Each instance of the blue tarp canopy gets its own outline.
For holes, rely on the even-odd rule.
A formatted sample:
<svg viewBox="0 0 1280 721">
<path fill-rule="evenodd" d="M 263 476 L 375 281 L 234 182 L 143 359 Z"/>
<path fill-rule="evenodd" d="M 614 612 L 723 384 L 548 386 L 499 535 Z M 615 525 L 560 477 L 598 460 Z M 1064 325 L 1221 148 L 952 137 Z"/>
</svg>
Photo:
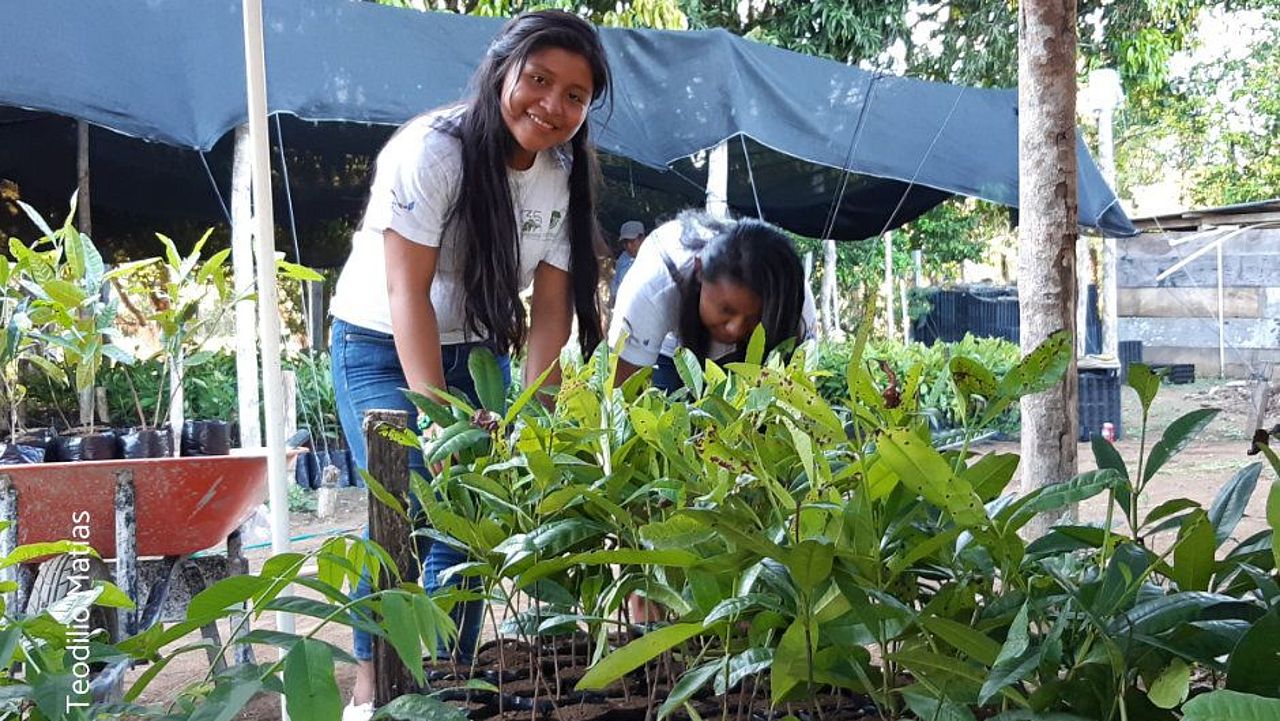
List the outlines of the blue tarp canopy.
<svg viewBox="0 0 1280 721">
<path fill-rule="evenodd" d="M 706 169 L 690 157 L 729 138 L 731 154 L 730 206 L 740 214 L 757 215 L 806 236 L 860 239 L 903 224 L 954 194 L 1016 207 L 1018 180 L 1016 91 L 961 87 L 879 74 L 745 40 L 723 31 L 687 32 L 603 29 L 615 79 L 613 101 L 592 115 L 593 131 L 610 182 L 605 215 L 637 214 L 702 203 Z M 11 0 L 0 7 L 5 39 L 0 51 L 0 176 L 17 184 L 24 198 L 63 203 L 75 184 L 73 117 L 92 123 L 93 212 L 127 218 L 181 216 L 203 221 L 220 221 L 229 177 L 230 131 L 246 119 L 240 0 L 118 0 L 105 4 L 74 0 Z M 290 192 L 301 224 L 357 217 L 367 188 L 368 159 L 393 127 L 422 111 L 457 99 L 501 21 L 446 13 L 424 13 L 344 0 L 270 0 L 264 3 L 269 110 L 284 117 L 277 140 L 286 150 Z M 1121 237 L 1136 232 L 1078 139 L 1080 225 Z"/>
</svg>

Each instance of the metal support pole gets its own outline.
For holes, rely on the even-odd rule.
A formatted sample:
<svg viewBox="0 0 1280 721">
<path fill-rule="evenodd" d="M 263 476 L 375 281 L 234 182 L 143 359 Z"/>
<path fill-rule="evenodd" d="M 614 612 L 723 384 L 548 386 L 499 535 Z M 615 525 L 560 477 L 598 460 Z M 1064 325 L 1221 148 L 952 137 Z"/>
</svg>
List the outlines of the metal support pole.
<svg viewBox="0 0 1280 721">
<path fill-rule="evenodd" d="M 114 502 L 116 555 L 116 584 L 135 604 L 135 608 L 140 607 L 136 524 L 136 495 L 133 472 L 129 470 L 116 471 Z M 119 609 L 123 636 L 127 637 L 136 634 L 137 615 L 135 610 Z"/>
<path fill-rule="evenodd" d="M 727 194 L 728 190 L 728 147 L 726 142 L 721 142 L 708 152 L 708 177 L 706 191 L 706 209 L 708 213 L 717 218 L 728 218 Z"/>
</svg>

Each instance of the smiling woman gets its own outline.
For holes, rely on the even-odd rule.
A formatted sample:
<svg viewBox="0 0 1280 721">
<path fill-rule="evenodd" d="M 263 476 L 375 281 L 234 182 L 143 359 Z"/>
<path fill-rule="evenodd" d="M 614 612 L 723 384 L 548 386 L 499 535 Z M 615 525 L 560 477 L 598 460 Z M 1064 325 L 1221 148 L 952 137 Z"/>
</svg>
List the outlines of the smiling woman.
<svg viewBox="0 0 1280 721">
<path fill-rule="evenodd" d="M 472 81 L 472 96 L 461 103 L 419 115 L 397 131 L 378 156 L 369 202 L 332 302 L 331 358 L 339 417 L 358 467 L 367 467 L 361 424 L 366 410 L 399 409 L 418 417 L 403 388 L 431 395 L 435 389 L 454 388 L 478 403 L 467 366 L 472 349 L 491 349 L 509 383 L 509 354 L 527 346 L 526 381 L 537 378 L 556 361 L 570 334 L 576 312 L 579 342 L 588 353 L 603 337 L 596 291 L 599 273 L 595 251 L 599 241 L 592 182 L 598 174 L 586 122 L 589 109 L 608 93 L 609 69 L 595 28 L 575 15 L 557 11 L 524 13 L 508 22 L 490 46 Z M 369 718 L 374 687 L 370 636 L 357 630 L 354 656 L 361 661 L 347 721 Z M 442 542 L 426 542 L 419 549 L 427 590 L 460 583 L 457 577 L 440 580 L 440 574 L 466 560 L 465 554 Z M 478 639 L 482 603 L 456 604 L 457 643 L 436 652 L 468 664 Z M 410 469 L 428 477 L 420 452 L 409 457 Z M 532 284 L 532 302 L 527 314 L 519 295 Z M 411 510 L 420 517 L 422 504 L 415 498 Z M 356 594 L 369 593 L 367 575 Z"/>
</svg>

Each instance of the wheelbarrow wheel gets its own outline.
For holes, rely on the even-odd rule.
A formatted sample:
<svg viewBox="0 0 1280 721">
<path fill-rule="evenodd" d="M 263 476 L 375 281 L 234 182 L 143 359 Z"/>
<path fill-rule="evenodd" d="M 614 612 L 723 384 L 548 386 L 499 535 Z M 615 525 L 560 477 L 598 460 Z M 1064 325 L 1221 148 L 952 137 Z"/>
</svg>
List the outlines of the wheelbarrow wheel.
<svg viewBox="0 0 1280 721">
<path fill-rule="evenodd" d="M 92 589 L 94 580 L 114 581 L 107 563 L 95 557 L 62 555 L 40 564 L 26 609 L 29 616 L 39 614 L 73 591 Z M 118 616 L 115 609 L 94 605 L 90 610 L 88 625 L 93 630 L 101 629 L 106 631 L 108 644 L 120 641 Z M 88 570 L 83 572 L 75 567 L 75 561 L 87 562 Z"/>
</svg>

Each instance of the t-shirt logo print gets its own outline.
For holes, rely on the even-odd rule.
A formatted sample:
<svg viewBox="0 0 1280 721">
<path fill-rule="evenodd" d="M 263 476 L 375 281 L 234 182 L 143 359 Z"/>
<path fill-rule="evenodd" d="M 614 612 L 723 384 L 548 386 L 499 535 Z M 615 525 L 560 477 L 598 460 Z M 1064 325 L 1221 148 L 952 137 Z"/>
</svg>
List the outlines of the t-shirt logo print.
<svg viewBox="0 0 1280 721">
<path fill-rule="evenodd" d="M 412 200 L 407 203 L 401 202 L 394 188 L 391 190 L 393 207 L 396 211 L 408 213 L 412 212 L 416 204 L 416 200 Z"/>
<path fill-rule="evenodd" d="M 558 210 L 552 211 L 550 216 L 549 231 L 554 231 L 558 226 L 562 218 L 562 213 Z"/>
<path fill-rule="evenodd" d="M 523 210 L 521 232 L 522 235 L 536 231 L 541 227 L 543 222 L 542 213 L 540 210 Z"/>
</svg>

